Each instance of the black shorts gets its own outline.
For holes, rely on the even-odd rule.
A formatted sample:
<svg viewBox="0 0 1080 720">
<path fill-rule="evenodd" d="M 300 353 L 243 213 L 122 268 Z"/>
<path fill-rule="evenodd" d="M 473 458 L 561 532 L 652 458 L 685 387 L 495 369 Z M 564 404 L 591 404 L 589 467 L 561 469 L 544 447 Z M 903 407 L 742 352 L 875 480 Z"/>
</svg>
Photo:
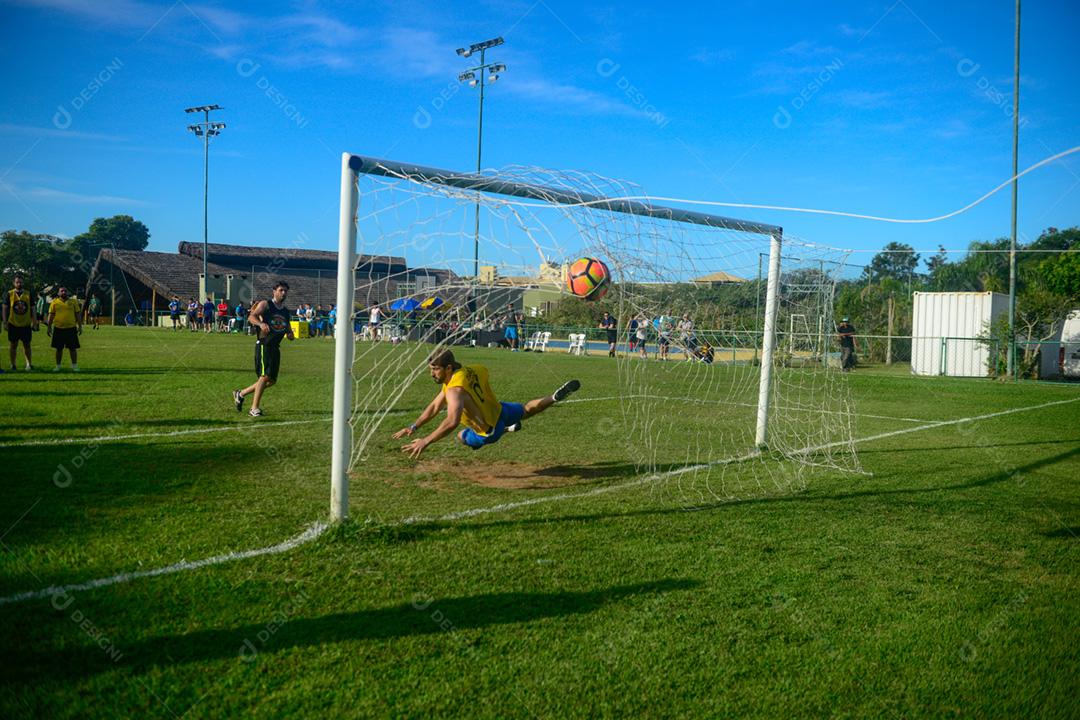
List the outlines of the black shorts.
<svg viewBox="0 0 1080 720">
<path fill-rule="evenodd" d="M 31 326 L 18 326 L 10 325 L 8 331 L 8 338 L 11 343 L 15 343 L 22 342 L 28 344 L 31 342 L 32 336 Z"/>
<path fill-rule="evenodd" d="M 276 381 L 278 376 L 280 365 L 280 345 L 265 345 L 261 343 L 256 343 L 255 348 L 255 371 L 257 376 L 261 377 L 265 376 L 270 378 L 271 380 Z"/>
<path fill-rule="evenodd" d="M 179 313 L 170 313 L 170 316 L 173 321 L 173 322 L 177 322 L 179 319 Z"/>
<path fill-rule="evenodd" d="M 665 347 L 669 346 L 669 339 L 663 336 L 659 336 L 658 345 L 661 347 Z"/>
<path fill-rule="evenodd" d="M 51 347 L 55 349 L 79 349 L 80 345 L 78 335 L 78 328 L 54 328 L 52 334 Z"/>
<path fill-rule="evenodd" d="M 606 332 L 607 336 L 607 340 L 608 344 L 617 342 L 617 331 L 609 329 Z"/>
</svg>

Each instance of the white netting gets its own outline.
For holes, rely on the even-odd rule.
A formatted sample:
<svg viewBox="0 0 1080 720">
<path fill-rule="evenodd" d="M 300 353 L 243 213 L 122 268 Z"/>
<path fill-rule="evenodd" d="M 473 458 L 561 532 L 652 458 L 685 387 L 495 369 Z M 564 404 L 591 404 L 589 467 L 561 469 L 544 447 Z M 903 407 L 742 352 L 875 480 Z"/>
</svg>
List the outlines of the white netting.
<svg viewBox="0 0 1080 720">
<path fill-rule="evenodd" d="M 609 202 L 565 204 L 566 197 L 643 198 L 641 188 L 588 174 L 512 167 L 491 174 L 492 182 L 529 186 L 562 203 L 476 191 L 433 182 L 424 173 L 410 174 L 387 170 L 360 175 L 358 305 L 420 302 L 437 296 L 444 306 L 403 311 L 381 327 L 381 340 L 403 339 L 391 353 L 364 338 L 356 344 L 352 469 L 366 457 L 376 432 L 385 432 L 392 412 L 412 418 L 420 409 L 400 405 L 412 381 L 428 382 L 426 360 L 435 345 L 485 344 L 486 330 L 500 333 L 508 302 L 524 314 L 526 327 L 549 333 L 547 352 L 565 353 L 573 332 L 591 335 L 583 349 L 617 368 L 616 401 L 596 422 L 597 432 L 620 446 L 641 476 L 655 476 L 649 486 L 686 504 L 801 488 L 813 468 L 858 471 L 846 384 L 838 377 L 832 300 L 835 280 L 845 253 L 784 238 L 767 452 L 753 449 L 770 239 L 754 224 L 710 223 L 611 211 Z M 600 305 L 562 296 L 573 305 L 557 304 L 565 264 L 585 255 L 602 259 L 613 273 L 611 289 L 603 304 L 618 320 L 618 359 L 608 360 L 605 332 L 596 328 Z M 477 211 L 480 265 L 496 269 L 474 278 L 473 261 Z M 643 328 L 646 352 L 643 357 L 631 320 Z M 586 392 L 574 402 L 597 401 Z"/>
</svg>

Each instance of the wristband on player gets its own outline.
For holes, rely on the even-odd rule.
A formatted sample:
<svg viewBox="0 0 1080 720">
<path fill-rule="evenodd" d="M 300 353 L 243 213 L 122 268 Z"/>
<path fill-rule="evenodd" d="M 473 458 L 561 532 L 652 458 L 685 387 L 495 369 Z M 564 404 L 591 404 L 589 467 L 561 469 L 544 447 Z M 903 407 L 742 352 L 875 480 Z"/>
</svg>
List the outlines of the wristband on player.
<svg viewBox="0 0 1080 720">
<path fill-rule="evenodd" d="M 418 429 L 416 424 L 414 423 L 409 426 L 410 431 L 414 432 Z"/>
</svg>

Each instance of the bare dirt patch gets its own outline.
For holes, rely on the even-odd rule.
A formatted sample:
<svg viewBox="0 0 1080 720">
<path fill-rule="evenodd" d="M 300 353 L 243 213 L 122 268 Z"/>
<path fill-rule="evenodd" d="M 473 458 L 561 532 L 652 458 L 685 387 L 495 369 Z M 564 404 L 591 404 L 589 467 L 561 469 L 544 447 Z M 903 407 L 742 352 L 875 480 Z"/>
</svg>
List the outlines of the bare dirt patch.
<svg viewBox="0 0 1080 720">
<path fill-rule="evenodd" d="M 573 486 L 588 482 L 595 477 L 586 466 L 579 469 L 564 466 L 539 466 L 514 462 L 466 462 L 439 459 L 441 460 L 422 460 L 410 473 L 414 478 L 439 489 L 446 489 L 445 481 L 433 481 L 434 477 L 450 475 L 459 481 L 487 487 L 518 490 L 547 489 Z"/>
</svg>

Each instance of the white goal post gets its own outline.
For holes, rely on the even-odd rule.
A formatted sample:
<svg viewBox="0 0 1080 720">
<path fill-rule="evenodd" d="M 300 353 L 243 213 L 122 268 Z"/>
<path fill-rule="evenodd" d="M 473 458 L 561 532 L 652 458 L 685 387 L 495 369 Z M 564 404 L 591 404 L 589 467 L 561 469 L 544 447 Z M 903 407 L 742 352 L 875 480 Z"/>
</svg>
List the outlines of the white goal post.
<svg viewBox="0 0 1080 720">
<path fill-rule="evenodd" d="M 344 153 L 341 162 L 340 212 L 333 413 L 331 517 L 341 521 L 348 516 L 348 473 L 352 440 L 350 421 L 353 387 L 355 266 L 357 262 L 358 213 L 360 205 L 359 179 L 361 175 L 377 175 L 413 183 L 451 187 L 461 190 L 535 200 L 555 205 L 585 206 L 591 209 L 768 236 L 770 240 L 769 265 L 756 414 L 756 446 L 764 449 L 767 444 L 780 282 L 783 231 L 781 227 L 657 205 L 636 199 L 616 198 L 510 180 L 499 176 L 462 173 Z"/>
</svg>

